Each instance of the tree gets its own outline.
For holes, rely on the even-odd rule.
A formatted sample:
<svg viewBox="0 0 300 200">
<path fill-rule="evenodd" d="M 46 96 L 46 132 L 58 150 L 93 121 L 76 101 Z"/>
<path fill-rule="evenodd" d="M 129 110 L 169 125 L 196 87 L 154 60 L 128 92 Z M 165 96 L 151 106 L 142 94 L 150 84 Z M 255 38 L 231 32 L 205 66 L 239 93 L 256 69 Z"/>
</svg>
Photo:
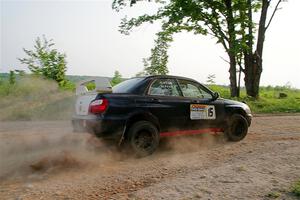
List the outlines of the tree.
<svg viewBox="0 0 300 200">
<path fill-rule="evenodd" d="M 12 69 L 9 74 L 9 84 L 14 85 L 16 82 L 16 76 L 14 71 Z"/>
<path fill-rule="evenodd" d="M 13 70 L 20 76 L 25 76 L 26 74 L 27 73 L 23 70 Z"/>
<path fill-rule="evenodd" d="M 165 75 L 169 72 L 167 67 L 168 57 L 167 51 L 169 47 L 169 44 L 165 41 L 172 41 L 172 40 L 171 36 L 162 32 L 156 34 L 158 38 L 155 41 L 155 47 L 151 49 L 151 56 L 148 58 L 143 59 L 145 69 L 144 70 L 146 75 Z"/>
<path fill-rule="evenodd" d="M 112 86 L 116 85 L 121 82 L 122 82 L 122 76 L 119 71 L 116 70 L 114 73 L 114 76 L 111 81 Z"/>
<path fill-rule="evenodd" d="M 43 38 L 38 37 L 35 41 L 34 50 L 28 50 L 23 47 L 24 52 L 27 54 L 28 58 L 19 58 L 20 63 L 27 65 L 31 72 L 37 75 L 41 75 L 47 78 L 55 80 L 61 86 L 66 85 L 65 73 L 67 68 L 66 65 L 66 55 L 62 53 L 58 52 L 58 50 L 53 48 L 55 44 L 52 39 L 49 40 L 48 41 L 44 35 Z"/>
<path fill-rule="evenodd" d="M 206 80 L 207 84 L 212 84 L 210 85 L 215 84 L 215 78 L 216 78 L 215 74 L 209 74 L 207 78 L 207 82 Z"/>
<path fill-rule="evenodd" d="M 254 43 L 252 38 L 254 38 L 253 34 L 253 28 L 254 29 L 253 25 L 249 23 L 247 29 L 248 27 L 248 33 L 246 34 L 247 40 L 247 48 L 244 49 L 244 63 L 245 67 L 244 71 L 245 75 L 245 83 L 247 95 L 257 98 L 259 95 L 259 89 L 260 79 L 263 68 L 263 50 L 265 38 L 265 34 L 272 21 L 273 18 L 282 0 L 278 0 L 270 18 L 267 23 L 267 14 L 270 6 L 271 0 L 261 0 L 261 11 L 258 29 L 256 49 L 253 53 L 253 45 Z M 252 21 L 252 0 L 247 0 L 248 16 L 247 16 L 249 21 Z"/>
<path fill-rule="evenodd" d="M 221 44 L 228 56 L 229 62 L 229 75 L 231 96 L 239 96 L 239 89 L 237 83 L 237 65 L 241 66 L 239 71 L 245 73 L 250 68 L 255 68 L 254 64 L 250 62 L 246 63 L 246 52 L 252 52 L 249 45 L 254 43 L 254 39 L 253 34 L 255 31 L 254 23 L 252 19 L 252 13 L 261 10 L 264 15 L 269 7 L 264 7 L 264 2 L 270 3 L 271 0 L 206 0 L 202 1 L 188 0 L 172 0 L 168 1 L 156 0 L 155 2 L 160 5 L 158 11 L 152 15 L 145 14 L 135 18 L 130 19 L 124 18 L 121 23 L 120 28 L 121 33 L 129 34 L 132 28 L 147 22 L 152 23 L 159 20 L 162 24 L 162 29 L 157 35 L 158 39 L 162 35 L 167 36 L 162 41 L 156 40 L 155 47 L 159 48 L 161 46 L 167 50 L 169 44 L 172 40 L 172 35 L 179 32 L 186 31 L 204 35 L 212 35 L 217 39 L 217 43 Z M 139 1 L 134 0 L 114 0 L 112 7 L 117 11 L 126 6 L 132 6 Z M 166 52 L 159 57 L 165 62 L 160 62 L 166 64 L 168 59 Z M 247 93 L 255 97 L 257 94 Z M 245 81 L 245 84 L 250 84 L 250 81 Z M 258 39 L 258 43 L 262 40 Z M 260 33 L 258 37 L 262 36 Z"/>
</svg>

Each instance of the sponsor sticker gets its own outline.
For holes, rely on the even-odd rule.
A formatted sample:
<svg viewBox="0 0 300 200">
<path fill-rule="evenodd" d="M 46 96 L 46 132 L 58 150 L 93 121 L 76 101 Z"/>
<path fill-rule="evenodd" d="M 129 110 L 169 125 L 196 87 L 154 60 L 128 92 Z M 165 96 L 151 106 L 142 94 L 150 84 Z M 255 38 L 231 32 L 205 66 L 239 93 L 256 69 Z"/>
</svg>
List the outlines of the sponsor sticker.
<svg viewBox="0 0 300 200">
<path fill-rule="evenodd" d="M 191 104 L 190 107 L 190 119 L 194 120 L 203 119 L 216 119 L 216 117 L 215 106 L 213 105 L 194 104 Z"/>
</svg>

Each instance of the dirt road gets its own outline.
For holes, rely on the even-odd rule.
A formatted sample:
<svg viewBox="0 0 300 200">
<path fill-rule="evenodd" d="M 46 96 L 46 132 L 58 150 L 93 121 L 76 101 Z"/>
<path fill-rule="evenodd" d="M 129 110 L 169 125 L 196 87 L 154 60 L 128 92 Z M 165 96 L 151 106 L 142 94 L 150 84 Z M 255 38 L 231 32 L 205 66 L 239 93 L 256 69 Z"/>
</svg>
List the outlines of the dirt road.
<svg viewBox="0 0 300 200">
<path fill-rule="evenodd" d="M 267 116 L 254 118 L 253 125 L 246 139 L 237 143 L 225 142 L 222 135 L 216 136 L 207 135 L 185 138 L 176 138 L 163 142 L 160 149 L 153 155 L 139 160 L 119 152 L 96 141 L 87 134 L 76 135 L 72 133 L 68 122 L 0 122 L 0 199 L 201 199 L 268 199 L 277 194 L 278 199 L 297 199 L 288 192 L 291 184 L 295 181 L 300 179 L 300 116 Z"/>
</svg>

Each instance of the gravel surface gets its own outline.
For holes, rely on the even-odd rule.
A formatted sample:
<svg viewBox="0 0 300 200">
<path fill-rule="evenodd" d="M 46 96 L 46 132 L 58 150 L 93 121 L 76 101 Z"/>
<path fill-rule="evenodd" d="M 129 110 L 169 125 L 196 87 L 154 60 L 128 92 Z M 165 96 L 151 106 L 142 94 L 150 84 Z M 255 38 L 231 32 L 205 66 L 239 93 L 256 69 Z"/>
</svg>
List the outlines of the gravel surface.
<svg viewBox="0 0 300 200">
<path fill-rule="evenodd" d="M 69 122 L 0 122 L 0 199 L 271 199 L 274 193 L 279 194 L 278 199 L 296 199 L 289 191 L 291 184 L 300 179 L 300 115 L 292 116 L 265 116 L 255 117 L 247 137 L 241 143 L 226 142 L 222 135 L 205 135 L 189 137 L 178 137 L 162 141 L 160 148 L 156 153 L 146 158 L 136 159 L 127 152 L 119 152 L 113 146 L 105 145 L 88 134 L 73 134 Z"/>
</svg>

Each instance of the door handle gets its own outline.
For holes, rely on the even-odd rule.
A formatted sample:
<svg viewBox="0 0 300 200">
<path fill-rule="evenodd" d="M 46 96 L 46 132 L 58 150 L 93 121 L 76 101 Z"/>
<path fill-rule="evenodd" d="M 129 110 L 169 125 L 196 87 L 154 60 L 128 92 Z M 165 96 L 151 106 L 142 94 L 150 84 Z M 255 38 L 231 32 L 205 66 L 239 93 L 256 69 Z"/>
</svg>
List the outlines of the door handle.
<svg viewBox="0 0 300 200">
<path fill-rule="evenodd" d="M 159 99 L 155 98 L 151 98 L 151 101 L 154 102 L 159 102 Z"/>
</svg>

